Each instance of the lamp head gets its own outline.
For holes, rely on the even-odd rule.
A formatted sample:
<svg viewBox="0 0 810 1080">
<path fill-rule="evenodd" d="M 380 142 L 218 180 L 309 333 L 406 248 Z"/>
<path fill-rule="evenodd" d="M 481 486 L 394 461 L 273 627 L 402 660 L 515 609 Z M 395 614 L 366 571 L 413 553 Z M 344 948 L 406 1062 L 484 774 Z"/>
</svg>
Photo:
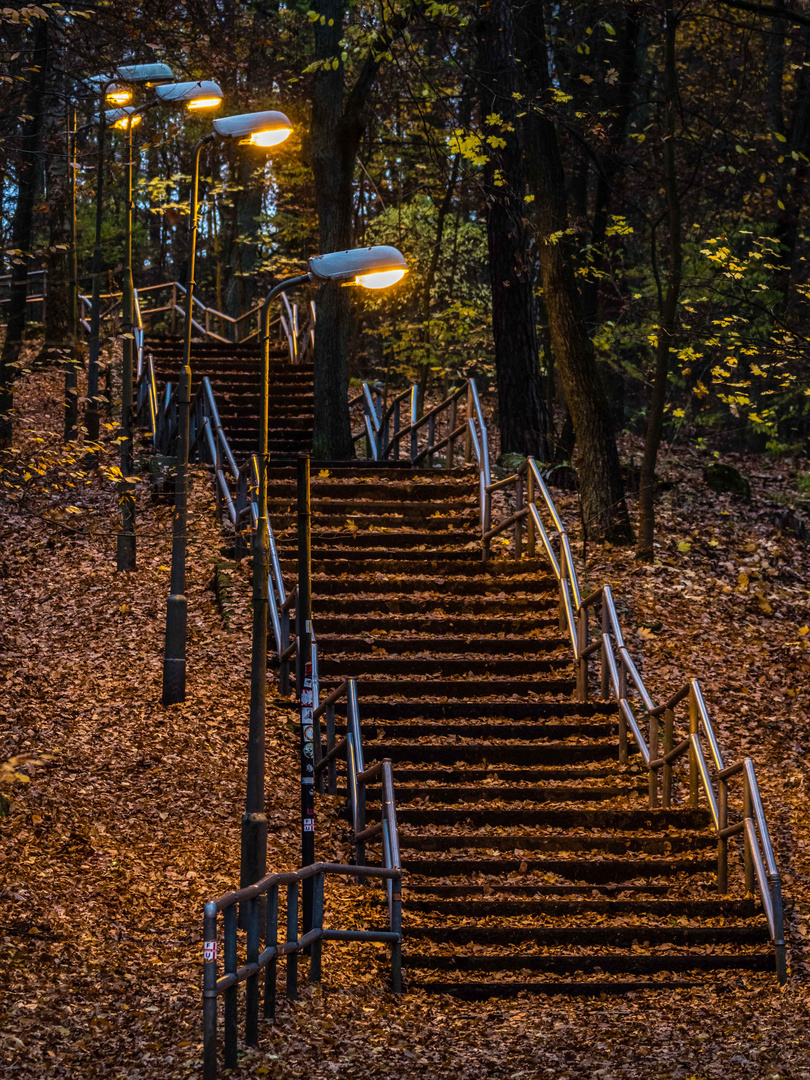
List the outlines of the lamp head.
<svg viewBox="0 0 810 1080">
<path fill-rule="evenodd" d="M 142 117 L 138 111 L 133 107 L 123 107 L 104 111 L 105 123 L 107 127 L 120 130 L 125 130 L 130 127 L 135 127 L 142 122 Z"/>
<path fill-rule="evenodd" d="M 314 257 L 309 260 L 309 269 L 313 276 L 317 280 L 359 285 L 371 289 L 379 289 L 386 288 L 402 278 L 408 269 L 404 256 L 395 247 L 384 245 L 375 246 L 330 253 Z"/>
<path fill-rule="evenodd" d="M 213 121 L 214 135 L 221 140 L 235 140 L 242 144 L 265 148 L 269 148 L 283 142 L 292 131 L 292 123 L 284 113 L 269 110 L 221 118 Z"/>
<path fill-rule="evenodd" d="M 132 96 L 132 91 L 126 86 L 117 83 L 108 86 L 106 93 L 106 101 L 117 106 L 122 106 L 131 100 Z"/>
<path fill-rule="evenodd" d="M 185 105 L 189 111 L 201 111 L 206 109 L 218 107 L 221 103 L 224 96 L 223 92 L 217 83 L 209 80 L 169 83 L 156 87 L 156 97 L 158 101 L 169 104 Z"/>
<path fill-rule="evenodd" d="M 116 68 L 116 77 L 125 83 L 144 84 L 151 86 L 156 86 L 166 82 L 170 82 L 174 77 L 171 69 L 166 63 L 147 63 L 145 64 L 121 65 Z"/>
</svg>

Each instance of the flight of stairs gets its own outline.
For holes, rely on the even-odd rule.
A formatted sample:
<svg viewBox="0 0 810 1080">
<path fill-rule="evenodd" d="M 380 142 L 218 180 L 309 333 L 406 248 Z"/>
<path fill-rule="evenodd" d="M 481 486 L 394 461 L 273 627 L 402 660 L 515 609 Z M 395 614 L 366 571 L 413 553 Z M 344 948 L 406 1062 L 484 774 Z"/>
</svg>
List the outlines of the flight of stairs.
<svg viewBox="0 0 810 1080">
<path fill-rule="evenodd" d="M 312 463 L 313 619 L 319 646 L 322 697 L 349 675 L 357 678 L 366 763 L 388 756 L 393 762 L 404 880 L 404 968 L 409 987 L 475 999 L 529 992 L 592 994 L 693 985 L 717 971 L 725 981 L 774 968 L 762 910 L 735 883 L 732 896 L 718 897 L 715 883 L 716 843 L 707 810 L 649 810 L 639 759 L 618 765 L 617 709 L 607 702 L 576 703 L 570 644 L 559 628 L 555 583 L 543 558 L 481 563 L 476 475 L 469 470 L 411 469 L 403 465 Z M 312 371 L 273 357 L 268 507 L 287 584 L 296 578 L 295 454 L 310 447 L 312 424 Z M 255 348 L 194 344 L 194 382 L 209 374 L 227 436 L 239 464 L 257 448 L 258 354 Z M 158 382 L 178 379 L 179 342 L 151 340 Z M 379 812 L 378 793 L 370 790 L 369 824 Z"/>
<path fill-rule="evenodd" d="M 210 378 L 222 424 L 238 465 L 258 449 L 258 418 L 260 387 L 260 354 L 257 344 L 236 345 L 193 341 L 191 357 L 192 395 L 196 393 L 204 375 Z M 311 447 L 313 406 L 313 365 L 290 364 L 288 350 L 272 349 L 270 359 L 269 450 L 275 459 L 289 460 Z M 182 341 L 175 337 L 150 337 L 145 346 L 154 359 L 156 381 L 159 387 L 168 382 L 177 383 L 182 362 Z"/>
<path fill-rule="evenodd" d="M 637 764 L 618 765 L 617 711 L 611 703 L 575 703 L 570 643 L 559 629 L 555 583 L 543 559 L 481 563 L 477 533 L 477 476 L 468 471 L 415 470 L 349 463 L 312 468 L 313 619 L 318 639 L 322 696 L 350 675 L 357 678 L 366 763 L 388 756 L 393 761 L 404 878 L 404 967 L 409 986 L 472 998 L 532 992 L 596 993 L 693 984 L 714 970 L 739 973 L 774 969 L 765 921 L 752 899 L 716 896 L 716 843 L 707 811 L 647 809 L 646 781 Z M 269 473 L 270 512 L 288 580 L 295 577 L 295 484 L 292 470 L 275 466 Z M 369 823 L 380 810 L 371 795 Z"/>
</svg>

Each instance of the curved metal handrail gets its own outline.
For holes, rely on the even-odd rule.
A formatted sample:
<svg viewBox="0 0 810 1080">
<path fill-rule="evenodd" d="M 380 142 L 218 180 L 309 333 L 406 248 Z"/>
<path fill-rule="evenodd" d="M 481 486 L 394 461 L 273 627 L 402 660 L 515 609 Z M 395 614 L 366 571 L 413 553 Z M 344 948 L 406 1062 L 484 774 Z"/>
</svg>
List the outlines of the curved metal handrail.
<svg viewBox="0 0 810 1080">
<path fill-rule="evenodd" d="M 649 774 L 649 806 L 658 806 L 659 790 L 664 808 L 672 804 L 672 765 L 685 756 L 689 762 L 689 806 L 696 809 L 702 787 L 718 839 L 718 890 L 725 894 L 728 883 L 728 838 L 741 833 L 744 837 L 746 891 L 753 893 L 758 888 L 775 953 L 778 980 L 783 984 L 787 976 L 781 882 L 751 758 L 727 768 L 698 680 L 693 678 L 663 704 L 656 706 L 625 643 L 610 586 L 605 584 L 582 599 L 569 538 L 537 463 L 531 457 L 513 475 L 493 483 L 490 478 L 485 424 L 476 393 L 473 389 L 473 414 L 468 420 L 470 439 L 479 466 L 483 554 L 488 559 L 490 538 L 513 527 L 516 557 L 520 557 L 524 525 L 529 556 L 534 556 L 538 536 L 557 582 L 560 596 L 560 622 L 571 641 L 577 667 L 577 698 L 583 702 L 588 698 L 590 660 L 598 655 L 601 662 L 601 696 L 607 698 L 611 690 L 619 708 L 619 758 L 628 761 L 627 732 L 631 734 Z M 516 511 L 499 524 L 491 526 L 492 494 L 512 486 Z M 728 825 L 728 783 L 738 774 L 744 778 L 742 819 Z M 683 701 L 689 702 L 689 737 L 674 743 L 674 709 Z M 641 718 L 649 720 L 651 736 L 646 740 L 629 697 L 640 702 Z M 590 640 L 589 614 L 598 610 L 601 625 L 594 641 Z M 664 716 L 664 748 L 659 754 L 659 718 Z M 546 529 L 540 509 L 547 511 L 553 527 Z M 709 761 L 703 749 L 702 737 L 709 748 Z"/>
</svg>

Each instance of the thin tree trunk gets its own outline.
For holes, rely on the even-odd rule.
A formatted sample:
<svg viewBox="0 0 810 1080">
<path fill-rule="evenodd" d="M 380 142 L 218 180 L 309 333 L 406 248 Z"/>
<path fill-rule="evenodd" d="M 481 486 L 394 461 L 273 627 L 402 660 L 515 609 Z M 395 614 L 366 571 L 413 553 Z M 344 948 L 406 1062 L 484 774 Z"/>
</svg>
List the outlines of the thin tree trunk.
<svg viewBox="0 0 810 1080">
<path fill-rule="evenodd" d="M 625 544 L 632 541 L 632 530 L 627 512 L 615 434 L 604 386 L 597 366 L 591 342 L 583 326 L 572 262 L 567 247 L 566 179 L 554 124 L 544 109 L 548 106 L 549 78 L 542 4 L 526 0 L 518 11 L 518 48 L 527 94 L 524 124 L 528 181 L 534 200 L 540 267 L 552 345 L 579 447 L 579 478 L 583 517 L 591 537 Z"/>
<path fill-rule="evenodd" d="M 356 160 L 365 127 L 364 109 L 380 65 L 395 32 L 405 23 L 404 15 L 391 20 L 387 31 L 376 36 L 353 87 L 344 98 L 345 76 L 341 45 L 347 0 L 316 0 L 313 9 L 320 16 L 314 27 L 316 61 L 319 65 L 314 77 L 311 129 L 311 161 L 314 178 L 321 253 L 352 247 L 352 187 Z M 350 290 L 325 282 L 316 291 L 317 319 L 315 330 L 313 456 L 325 459 L 343 459 L 355 457 L 348 406 L 348 352 L 350 336 Z"/>
<path fill-rule="evenodd" d="M 19 252 L 13 264 L 7 327 L 0 359 L 0 449 L 11 445 L 13 430 L 13 386 L 19 362 L 26 323 L 26 302 L 28 282 L 28 265 L 33 229 L 33 214 L 36 190 L 37 156 L 40 150 L 43 116 L 44 89 L 47 65 L 48 43 L 48 19 L 37 19 L 32 31 L 31 60 L 29 71 L 29 86 L 20 138 L 17 171 L 17 198 L 12 229 L 12 246 Z"/>
<path fill-rule="evenodd" d="M 652 560 L 654 551 L 655 501 L 655 468 L 661 440 L 671 346 L 676 324 L 682 276 L 681 218 L 675 156 L 675 100 L 677 91 L 676 52 L 677 17 L 673 9 L 666 9 L 665 16 L 664 117 L 663 153 L 669 238 L 669 254 L 666 291 L 660 314 L 660 325 L 656 347 L 655 370 L 649 404 L 644 451 L 640 473 L 639 502 L 639 531 L 636 553 L 640 559 Z"/>
<path fill-rule="evenodd" d="M 48 203 L 50 228 L 47 262 L 47 298 L 45 306 L 44 339 L 39 359 L 60 361 L 69 356 L 71 347 L 70 304 L 71 273 L 70 268 L 70 242 L 71 188 L 68 174 L 70 167 L 65 146 L 65 113 L 64 100 L 67 88 L 65 76 L 60 72 L 49 77 L 50 88 L 44 122 L 46 186 L 45 194 Z"/>
<path fill-rule="evenodd" d="M 502 453 L 530 454 L 543 460 L 547 458 L 547 422 L 538 352 L 532 271 L 524 212 L 525 180 L 516 117 L 519 82 L 515 57 L 514 23 L 511 0 L 490 0 L 479 8 L 476 35 L 481 121 L 489 142 L 484 177 L 492 306 L 492 318 Z"/>
</svg>

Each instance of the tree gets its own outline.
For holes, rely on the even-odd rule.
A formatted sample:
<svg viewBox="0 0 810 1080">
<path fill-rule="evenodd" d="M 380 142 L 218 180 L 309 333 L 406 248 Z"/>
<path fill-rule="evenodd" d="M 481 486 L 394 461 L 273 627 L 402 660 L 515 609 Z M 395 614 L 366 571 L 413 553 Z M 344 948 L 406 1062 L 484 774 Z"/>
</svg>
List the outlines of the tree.
<svg viewBox="0 0 810 1080">
<path fill-rule="evenodd" d="M 527 99 L 523 125 L 528 186 L 535 200 L 532 204 L 539 251 L 540 270 L 552 346 L 574 427 L 580 458 L 579 476 L 583 515 L 589 535 L 625 544 L 632 539 L 614 430 L 604 387 L 595 360 L 592 343 L 583 325 L 570 250 L 566 201 L 566 177 L 551 111 L 552 101 L 542 4 L 526 0 L 516 10 L 517 46 Z"/>
<path fill-rule="evenodd" d="M 544 460 L 548 457 L 546 412 L 539 364 L 533 289 L 533 271 L 524 214 L 524 178 L 517 109 L 519 83 L 515 59 L 513 19 L 510 0 L 489 0 L 479 8 L 476 30 L 479 103 L 486 158 L 484 178 L 492 303 L 492 317 L 502 453 L 523 453 Z"/>
<path fill-rule="evenodd" d="M 37 15 L 28 32 L 30 43 L 30 63 L 27 73 L 27 91 L 17 147 L 17 195 L 12 228 L 12 244 L 14 256 L 6 332 L 0 357 L 0 448 L 10 447 L 13 430 L 13 385 L 19 364 L 26 323 L 26 317 L 29 258 L 32 246 L 37 164 L 43 123 L 43 112 L 49 38 L 48 17 Z"/>
</svg>

